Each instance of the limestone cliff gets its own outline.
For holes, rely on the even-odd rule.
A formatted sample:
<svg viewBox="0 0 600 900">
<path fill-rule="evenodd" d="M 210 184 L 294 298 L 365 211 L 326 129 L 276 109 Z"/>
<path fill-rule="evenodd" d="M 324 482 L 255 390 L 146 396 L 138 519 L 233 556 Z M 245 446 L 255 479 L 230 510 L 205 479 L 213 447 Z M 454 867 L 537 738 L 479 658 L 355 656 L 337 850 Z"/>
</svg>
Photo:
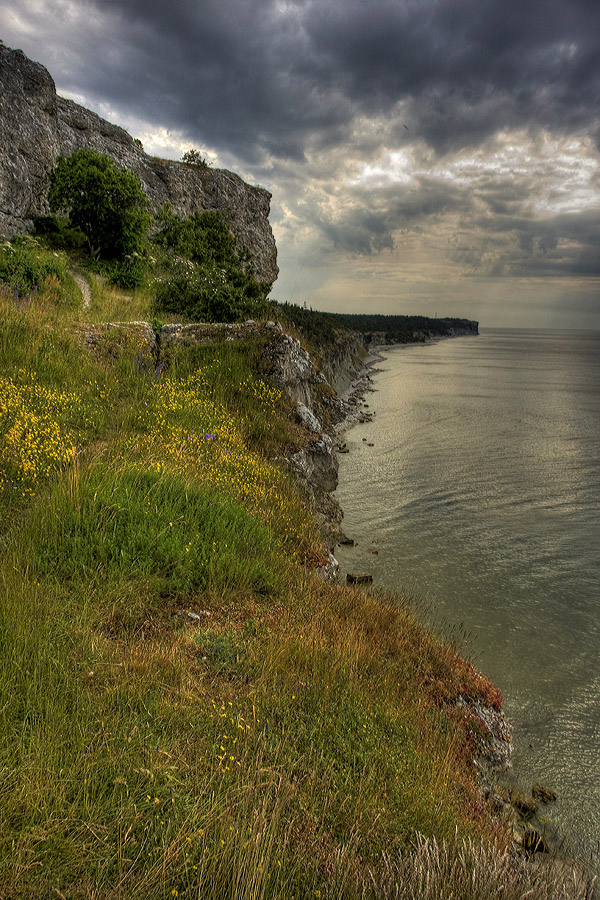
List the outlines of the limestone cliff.
<svg viewBox="0 0 600 900">
<path fill-rule="evenodd" d="M 153 209 L 157 209 L 169 202 L 176 213 L 186 215 L 203 210 L 220 210 L 227 219 L 240 247 L 250 253 L 258 280 L 271 283 L 277 278 L 276 246 L 268 219 L 271 195 L 267 190 L 246 184 L 239 176 L 228 171 L 157 159 L 148 156 L 126 131 L 71 101 L 57 96 L 54 82 L 49 72 L 41 65 L 29 59 L 20 50 L 11 50 L 0 43 L 0 236 L 8 237 L 30 230 L 33 217 L 48 214 L 47 196 L 48 175 L 59 157 L 77 149 L 90 148 L 109 155 L 139 177 Z"/>
</svg>

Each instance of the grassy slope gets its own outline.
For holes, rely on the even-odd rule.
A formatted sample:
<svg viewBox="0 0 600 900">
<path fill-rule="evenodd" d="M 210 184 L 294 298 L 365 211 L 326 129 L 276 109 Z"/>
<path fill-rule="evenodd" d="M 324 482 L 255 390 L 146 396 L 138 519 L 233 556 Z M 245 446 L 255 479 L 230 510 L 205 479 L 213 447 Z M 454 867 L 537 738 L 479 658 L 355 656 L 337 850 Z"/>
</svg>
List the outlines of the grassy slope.
<svg viewBox="0 0 600 900">
<path fill-rule="evenodd" d="M 224 345 L 173 358 L 161 374 L 135 363 L 141 347 L 123 337 L 92 357 L 75 338 L 76 302 L 53 284 L 25 306 L 6 292 L 0 300 L 0 880 L 1 898 L 80 898 L 441 897 L 442 883 L 475 898 L 522 897 L 526 877 L 501 850 L 480 848 L 495 837 L 474 785 L 469 728 L 451 710 L 457 693 L 494 699 L 494 689 L 448 647 L 423 629 L 400 598 L 376 597 L 320 582 L 309 570 L 322 553 L 311 519 L 289 480 L 269 459 L 295 439 L 287 401 L 255 374 L 260 347 Z M 135 318 L 147 316 L 143 291 L 125 302 L 122 293 L 95 287 L 90 314 L 110 318 L 129 301 Z"/>
</svg>

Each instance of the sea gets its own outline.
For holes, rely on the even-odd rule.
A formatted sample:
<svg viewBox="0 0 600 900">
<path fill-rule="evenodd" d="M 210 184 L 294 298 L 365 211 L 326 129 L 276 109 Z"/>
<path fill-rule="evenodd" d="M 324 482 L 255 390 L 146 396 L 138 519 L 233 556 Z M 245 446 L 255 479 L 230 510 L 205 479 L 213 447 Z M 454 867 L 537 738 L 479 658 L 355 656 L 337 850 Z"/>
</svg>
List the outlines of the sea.
<svg viewBox="0 0 600 900">
<path fill-rule="evenodd" d="M 526 789 L 538 781 L 556 790 L 559 800 L 544 810 L 550 828 L 557 829 L 568 848 L 598 868 L 600 861 L 600 332 L 481 329 L 481 334 L 386 349 L 373 375 L 373 392 L 365 396 L 374 420 L 354 427 L 343 436 L 351 452 L 341 456 L 337 497 L 344 512 L 343 528 L 356 545 L 335 550 L 343 571 L 372 572 L 375 584 L 408 594 L 426 623 L 451 640 L 503 691 L 505 711 L 513 726 L 513 767 L 509 777 Z"/>
</svg>

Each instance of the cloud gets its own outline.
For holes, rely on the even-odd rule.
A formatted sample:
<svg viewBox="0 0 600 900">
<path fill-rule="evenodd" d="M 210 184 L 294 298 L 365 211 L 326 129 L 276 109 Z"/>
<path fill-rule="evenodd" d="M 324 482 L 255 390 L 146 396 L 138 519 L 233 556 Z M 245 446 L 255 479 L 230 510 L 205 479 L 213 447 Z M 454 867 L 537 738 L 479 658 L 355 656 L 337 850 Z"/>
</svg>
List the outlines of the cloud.
<svg viewBox="0 0 600 900">
<path fill-rule="evenodd" d="M 184 128 L 218 146 L 226 146 L 241 159 L 257 160 L 264 153 L 277 158 L 302 159 L 307 141 L 317 138 L 323 146 L 340 142 L 358 115 L 370 118 L 392 114 L 398 141 L 420 138 L 441 153 L 477 144 L 502 128 L 539 127 L 566 134 L 583 128 L 599 139 L 599 104 L 600 8 L 595 0 L 531 0 L 527 2 L 487 0 L 380 0 L 368 4 L 361 0 L 201 0 L 181 0 L 171 5 L 157 0 L 4 0 L 4 15 L 25 38 L 46 34 L 55 75 L 61 86 L 127 109 L 134 102 L 138 113 L 167 127 Z"/>
<path fill-rule="evenodd" d="M 600 207 L 600 4 L 595 0 L 360 0 L 98 0 L 3 0 L 4 40 L 47 65 L 60 90 L 126 126 L 150 151 L 178 157 L 189 146 L 273 191 L 272 219 L 278 241 L 282 284 L 288 283 L 285 268 L 299 260 L 316 272 L 357 267 L 359 258 L 369 259 L 369 278 L 389 280 L 389 257 L 405 257 L 415 285 L 421 277 L 419 266 L 438 273 L 441 291 L 455 278 L 498 277 L 594 278 L 598 276 L 598 211 Z"/>
</svg>

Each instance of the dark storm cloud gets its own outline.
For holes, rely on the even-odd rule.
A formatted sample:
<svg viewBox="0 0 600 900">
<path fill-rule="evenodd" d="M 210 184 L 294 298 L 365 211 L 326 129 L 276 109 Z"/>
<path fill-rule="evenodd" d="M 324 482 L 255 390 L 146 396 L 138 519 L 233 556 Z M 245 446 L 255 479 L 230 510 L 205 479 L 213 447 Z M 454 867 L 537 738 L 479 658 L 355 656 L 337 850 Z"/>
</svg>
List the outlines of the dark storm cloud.
<svg viewBox="0 0 600 900">
<path fill-rule="evenodd" d="M 272 222 L 277 233 L 283 281 L 288 260 L 312 270 L 346 271 L 353 257 L 365 257 L 371 272 L 378 253 L 397 259 L 399 273 L 405 249 L 416 267 L 438 267 L 442 255 L 461 275 L 598 278 L 600 239 L 600 2 L 591 0 L 172 0 L 1 0 L 2 38 L 47 65 L 60 88 L 145 139 L 168 129 L 174 137 L 160 152 L 178 153 L 191 145 L 218 155 L 218 161 L 273 190 Z"/>
<path fill-rule="evenodd" d="M 560 0 L 530 0 L 526 3 L 494 0 L 401 3 L 393 2 L 379 4 L 377 17 L 371 15 L 371 6 L 355 0 L 342 3 L 321 5 L 307 23 L 315 48 L 331 61 L 331 71 L 339 71 L 345 93 L 369 109 L 387 108 L 398 98 L 410 101 L 406 114 L 412 128 L 438 149 L 446 150 L 468 145 L 501 128 L 534 125 L 559 129 L 587 128 L 593 118 L 596 126 L 600 84 L 598 64 L 600 45 L 600 6 L 595 2 L 564 2 Z"/>
<path fill-rule="evenodd" d="M 156 0 L 78 0 L 43 4 L 32 0 L 5 0 L 4 6 L 45 25 L 55 41 L 69 45 L 62 71 L 53 71 L 62 86 L 123 108 L 132 103 L 151 121 L 183 129 L 251 161 L 267 155 L 301 159 L 310 141 L 338 143 L 348 134 L 356 115 L 397 117 L 396 136 L 404 142 L 420 136 L 440 152 L 475 144 L 499 129 L 527 125 L 562 131 L 592 129 L 600 140 L 600 4 L 595 0 L 466 0 L 327 0 L 180 0 L 171 4 Z M 96 41 L 87 41 L 81 54 L 73 54 L 73 44 L 97 23 Z"/>
</svg>

